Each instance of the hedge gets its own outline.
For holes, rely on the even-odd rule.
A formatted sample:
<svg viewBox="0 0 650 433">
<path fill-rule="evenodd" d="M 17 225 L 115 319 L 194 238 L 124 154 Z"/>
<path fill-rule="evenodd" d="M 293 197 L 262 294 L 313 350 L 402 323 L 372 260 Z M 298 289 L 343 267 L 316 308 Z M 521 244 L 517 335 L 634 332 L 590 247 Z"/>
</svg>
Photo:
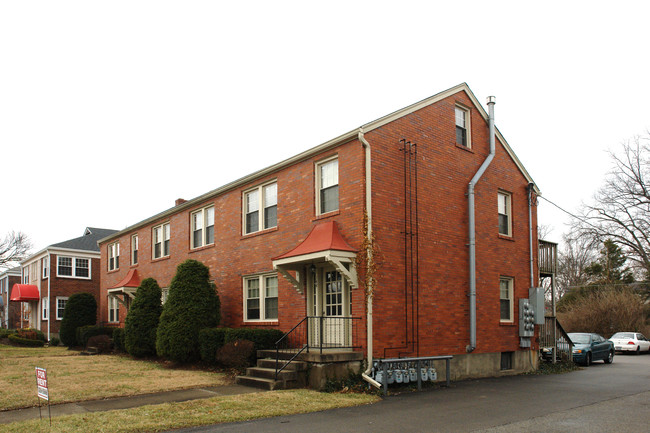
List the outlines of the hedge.
<svg viewBox="0 0 650 433">
<path fill-rule="evenodd" d="M 115 349 L 123 352 L 125 351 L 124 340 L 124 329 L 122 328 L 115 328 L 114 327 L 112 336 L 113 340 L 113 344 Z"/>
<path fill-rule="evenodd" d="M 9 340 L 14 343 L 21 346 L 38 347 L 42 347 L 44 346 L 44 342 L 42 340 L 38 339 L 36 340 L 32 339 L 22 338 L 17 335 L 13 334 L 12 334 L 8 336 Z"/>
<path fill-rule="evenodd" d="M 106 335 L 112 338 L 114 329 L 113 327 L 107 327 L 92 325 L 85 325 L 77 328 L 76 333 L 76 339 L 79 345 L 85 347 L 90 337 L 101 335 Z"/>
<path fill-rule="evenodd" d="M 7 337 L 16 333 L 16 331 L 12 329 L 8 329 L 0 328 L 0 338 L 7 338 Z"/>
<path fill-rule="evenodd" d="M 156 338 L 158 325 L 162 311 L 161 298 L 161 289 L 155 279 L 148 278 L 142 281 L 136 292 L 134 301 L 129 309 L 125 322 L 124 333 L 124 345 L 127 352 L 131 355 L 137 357 L 142 357 L 151 356 L 156 354 Z"/>
<path fill-rule="evenodd" d="M 275 349 L 275 342 L 285 334 L 277 329 L 231 328 L 204 328 L 199 333 L 199 340 L 201 360 L 206 364 L 213 365 L 217 363 L 216 357 L 217 351 L 226 344 L 234 342 L 238 340 L 245 340 L 253 342 L 255 351 Z"/>
<path fill-rule="evenodd" d="M 205 328 L 199 331 L 199 344 L 201 360 L 205 363 L 211 365 L 216 364 L 216 356 L 217 352 L 225 343 L 225 336 L 229 328 Z"/>
</svg>

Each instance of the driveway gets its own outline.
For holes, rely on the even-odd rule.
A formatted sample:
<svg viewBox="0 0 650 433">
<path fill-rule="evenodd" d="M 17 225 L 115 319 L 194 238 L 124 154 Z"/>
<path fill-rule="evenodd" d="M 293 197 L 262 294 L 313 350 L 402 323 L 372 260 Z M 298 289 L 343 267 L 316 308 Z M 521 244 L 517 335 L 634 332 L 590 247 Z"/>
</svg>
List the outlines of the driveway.
<svg viewBox="0 0 650 433">
<path fill-rule="evenodd" d="M 579 371 L 556 375 L 527 375 L 456 382 L 451 387 L 387 397 L 375 405 L 333 410 L 323 412 L 180 430 L 175 431 L 180 433 L 253 432 L 259 433 L 284 432 L 336 433 L 347 432 L 477 432 L 481 431 L 502 432 L 646 431 L 650 421 L 650 355 L 633 356 L 617 355 L 610 366 L 599 362 Z"/>
</svg>

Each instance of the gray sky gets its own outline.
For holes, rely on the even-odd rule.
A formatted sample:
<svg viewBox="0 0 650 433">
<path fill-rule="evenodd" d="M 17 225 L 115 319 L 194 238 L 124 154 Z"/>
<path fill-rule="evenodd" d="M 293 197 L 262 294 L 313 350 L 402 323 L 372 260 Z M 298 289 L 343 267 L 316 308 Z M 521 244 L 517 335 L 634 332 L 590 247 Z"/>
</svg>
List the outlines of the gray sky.
<svg viewBox="0 0 650 433">
<path fill-rule="evenodd" d="M 0 3 L 0 156 L 4 197 L 0 219 L 0 236 L 12 229 L 30 234 L 36 249 L 81 235 L 86 226 L 121 229 L 172 206 L 176 197 L 191 198 L 319 144 L 370 121 L 465 81 L 484 105 L 487 95 L 497 95 L 495 122 L 547 198 L 572 212 L 593 194 L 611 164 L 606 150 L 650 129 L 650 90 L 647 22 L 650 15 L 650 2 L 559 1 L 533 2 L 347 1 L 342 2 L 268 1 L 229 2 L 205 1 L 122 1 L 102 2 L 40 1 Z M 539 209 L 540 223 L 553 226 L 548 240 L 560 240 L 567 217 L 541 200 Z"/>
</svg>

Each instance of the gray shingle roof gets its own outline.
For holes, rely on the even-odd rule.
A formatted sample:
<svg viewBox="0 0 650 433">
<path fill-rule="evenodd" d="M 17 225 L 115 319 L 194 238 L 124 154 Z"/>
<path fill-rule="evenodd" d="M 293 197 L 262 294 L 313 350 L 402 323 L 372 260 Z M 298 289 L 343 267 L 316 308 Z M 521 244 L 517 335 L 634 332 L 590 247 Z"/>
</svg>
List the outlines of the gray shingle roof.
<svg viewBox="0 0 650 433">
<path fill-rule="evenodd" d="M 83 236 L 58 243 L 51 245 L 51 247 L 65 248 L 70 249 L 83 250 L 99 252 L 99 248 L 96 241 L 109 236 L 117 232 L 117 230 L 106 229 L 87 227 Z"/>
</svg>

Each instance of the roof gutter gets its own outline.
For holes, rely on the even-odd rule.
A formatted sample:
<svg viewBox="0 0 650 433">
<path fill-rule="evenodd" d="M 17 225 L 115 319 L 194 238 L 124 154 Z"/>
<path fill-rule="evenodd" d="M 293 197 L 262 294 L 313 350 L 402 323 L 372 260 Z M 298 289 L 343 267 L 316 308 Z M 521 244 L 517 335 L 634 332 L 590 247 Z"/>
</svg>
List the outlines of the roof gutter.
<svg viewBox="0 0 650 433">
<path fill-rule="evenodd" d="M 365 139 L 364 135 L 363 128 L 359 128 L 358 134 L 358 138 L 365 150 L 365 203 L 368 227 L 367 232 L 368 239 L 372 239 L 372 205 L 371 194 L 372 190 L 371 185 L 371 147 L 369 142 Z M 377 388 L 381 388 L 381 384 L 373 379 L 369 375 L 372 369 L 373 353 L 373 318 L 372 314 L 373 300 L 373 291 L 374 287 L 367 287 L 366 289 L 368 294 L 367 299 L 367 368 L 362 374 L 362 378 L 370 384 Z M 369 262 L 371 261 L 373 252 L 370 243 L 365 251 Z M 372 284 L 372 279 L 369 283 Z"/>
<path fill-rule="evenodd" d="M 470 342 L 466 349 L 468 353 L 472 352 L 476 347 L 476 262 L 476 246 L 475 223 L 475 186 L 489 166 L 493 159 L 495 154 L 495 138 L 494 111 L 495 97 L 490 95 L 487 99 L 488 106 L 489 144 L 490 153 L 484 161 L 469 183 L 468 188 L 469 228 L 469 292 L 470 314 Z"/>
</svg>

